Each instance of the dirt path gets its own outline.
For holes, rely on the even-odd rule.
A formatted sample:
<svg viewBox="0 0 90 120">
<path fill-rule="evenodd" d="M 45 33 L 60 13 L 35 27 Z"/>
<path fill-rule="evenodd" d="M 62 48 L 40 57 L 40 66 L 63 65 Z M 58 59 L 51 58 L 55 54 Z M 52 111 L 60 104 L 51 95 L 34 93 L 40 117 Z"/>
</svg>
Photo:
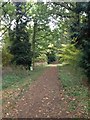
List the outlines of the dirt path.
<svg viewBox="0 0 90 120">
<path fill-rule="evenodd" d="M 9 115 L 6 117 L 23 118 L 33 118 L 31 117 L 38 118 L 58 118 L 56 117 L 63 118 L 68 118 L 73 116 L 67 111 L 67 103 L 64 98 L 65 97 L 64 92 L 62 88 L 58 79 L 58 73 L 57 68 L 56 66 L 52 66 L 45 71 L 42 76 L 37 79 L 39 80 L 37 80 L 31 85 L 29 89 L 24 95 L 18 102 L 15 107 L 10 114 L 10 117 Z"/>
</svg>

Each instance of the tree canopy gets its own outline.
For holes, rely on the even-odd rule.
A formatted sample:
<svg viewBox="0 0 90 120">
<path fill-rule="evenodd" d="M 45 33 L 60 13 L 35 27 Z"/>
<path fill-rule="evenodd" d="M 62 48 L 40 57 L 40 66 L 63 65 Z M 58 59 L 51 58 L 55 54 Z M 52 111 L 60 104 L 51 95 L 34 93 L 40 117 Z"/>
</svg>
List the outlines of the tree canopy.
<svg viewBox="0 0 90 120">
<path fill-rule="evenodd" d="M 78 66 L 79 66 L 83 67 L 88 78 L 90 77 L 89 72 L 90 74 L 90 37 L 89 33 L 90 29 L 90 2 L 46 2 L 48 3 L 40 2 L 35 3 L 31 2 L 1 2 L 0 5 L 1 10 L 2 8 L 1 21 L 1 34 L 0 34 L 3 41 L 3 46 L 5 45 L 6 47 L 13 56 L 13 58 L 14 59 L 10 60 L 16 64 L 18 64 L 30 67 L 32 65 L 34 69 L 34 65 L 36 58 L 37 58 L 43 54 L 46 55 L 52 51 L 57 57 L 58 62 L 61 58 L 64 62 L 68 63 L 67 62 L 72 56 L 76 55 L 76 61 L 78 61 Z M 64 48 L 62 44 L 66 44 L 64 46 Z M 80 54 L 81 55 L 77 55 L 75 54 Z M 77 60 L 80 58 L 80 61 Z M 68 51 L 68 53 L 66 52 L 64 51 Z"/>
</svg>

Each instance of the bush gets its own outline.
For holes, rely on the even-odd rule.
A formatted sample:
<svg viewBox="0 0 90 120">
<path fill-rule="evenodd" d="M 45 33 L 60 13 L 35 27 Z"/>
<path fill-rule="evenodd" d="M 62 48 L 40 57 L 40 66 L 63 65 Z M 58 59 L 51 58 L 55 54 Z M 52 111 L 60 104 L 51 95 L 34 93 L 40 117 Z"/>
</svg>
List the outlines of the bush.
<svg viewBox="0 0 90 120">
<path fill-rule="evenodd" d="M 46 55 L 45 54 L 41 54 L 40 56 L 35 59 L 35 62 L 46 62 L 47 60 Z"/>
<path fill-rule="evenodd" d="M 81 66 L 84 70 L 86 75 L 87 75 L 88 79 L 88 82 L 90 82 L 90 49 L 89 51 L 90 46 L 89 42 L 86 48 L 85 46 L 85 50 L 84 48 L 83 53 L 82 59 Z M 87 50 L 86 51 L 86 49 L 87 49 Z M 88 47 L 88 46 L 89 46 L 89 47 Z"/>
<path fill-rule="evenodd" d="M 2 53 L 2 65 L 5 66 L 9 65 L 13 57 L 14 56 L 10 54 L 8 50 L 4 47 L 3 46 Z"/>
<path fill-rule="evenodd" d="M 14 57 L 13 58 L 12 62 L 13 62 L 17 65 L 22 65 L 26 67 L 30 70 L 30 68 L 32 60 L 32 56 L 31 47 L 31 43 L 27 42 L 23 41 L 25 42 L 20 42 L 22 41 L 15 43 L 13 43 L 10 48 L 11 55 L 12 53 Z"/>
</svg>

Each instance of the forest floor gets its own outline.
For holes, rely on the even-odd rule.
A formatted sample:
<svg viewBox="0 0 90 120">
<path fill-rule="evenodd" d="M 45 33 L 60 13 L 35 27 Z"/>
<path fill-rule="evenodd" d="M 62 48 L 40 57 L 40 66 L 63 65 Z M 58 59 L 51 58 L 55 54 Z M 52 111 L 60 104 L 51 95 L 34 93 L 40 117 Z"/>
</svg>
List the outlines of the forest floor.
<svg viewBox="0 0 90 120">
<path fill-rule="evenodd" d="M 83 113 L 81 113 L 81 109 L 80 108 L 70 112 L 68 110 L 68 105 L 70 101 L 75 101 L 75 98 L 70 98 L 66 93 L 65 95 L 65 90 L 64 90 L 60 81 L 59 82 L 58 74 L 58 70 L 57 65 L 53 65 L 49 67 L 48 67 L 38 79 L 31 84 L 29 88 L 24 94 L 16 103 L 14 108 L 10 111 L 9 110 L 9 114 L 3 114 L 3 119 L 4 117 L 11 118 L 76 118 L 74 117 L 79 118 L 77 117 L 82 118 L 83 116 L 84 118 Z"/>
</svg>

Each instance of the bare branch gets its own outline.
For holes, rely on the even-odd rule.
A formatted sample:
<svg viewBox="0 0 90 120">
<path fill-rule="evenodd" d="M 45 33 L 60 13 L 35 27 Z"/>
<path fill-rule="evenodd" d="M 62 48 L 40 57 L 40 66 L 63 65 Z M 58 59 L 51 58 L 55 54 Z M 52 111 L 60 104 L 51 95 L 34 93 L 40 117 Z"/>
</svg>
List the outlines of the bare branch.
<svg viewBox="0 0 90 120">
<path fill-rule="evenodd" d="M 7 28 L 2 34 L 0 37 L 4 37 L 2 36 L 7 32 Z"/>
</svg>

